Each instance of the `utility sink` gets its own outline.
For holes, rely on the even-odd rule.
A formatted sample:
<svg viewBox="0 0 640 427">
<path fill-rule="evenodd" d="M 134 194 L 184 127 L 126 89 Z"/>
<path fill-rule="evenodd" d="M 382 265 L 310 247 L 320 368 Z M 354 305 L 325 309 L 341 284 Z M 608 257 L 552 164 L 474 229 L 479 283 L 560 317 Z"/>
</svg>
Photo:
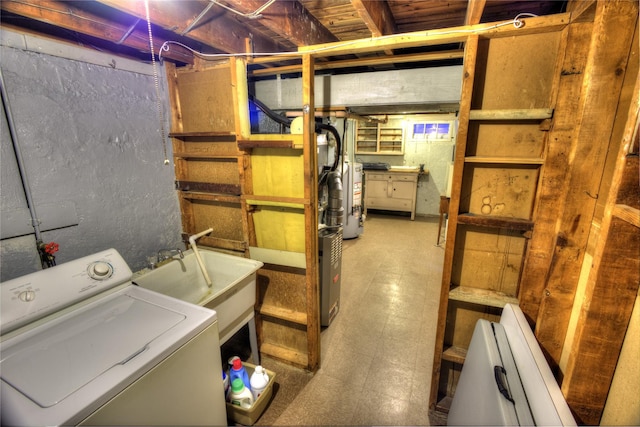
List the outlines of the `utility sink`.
<svg viewBox="0 0 640 427">
<path fill-rule="evenodd" d="M 185 251 L 183 259 L 176 258 L 152 270 L 146 270 L 135 275 L 132 282 L 142 287 L 185 301 L 215 310 L 217 314 L 220 342 L 224 343 L 245 324 L 254 318 L 254 309 L 256 298 L 256 271 L 263 266 L 262 262 L 209 250 L 197 248 L 212 282 L 211 288 L 207 285 L 199 266 L 195 255 L 192 250 Z"/>
</svg>

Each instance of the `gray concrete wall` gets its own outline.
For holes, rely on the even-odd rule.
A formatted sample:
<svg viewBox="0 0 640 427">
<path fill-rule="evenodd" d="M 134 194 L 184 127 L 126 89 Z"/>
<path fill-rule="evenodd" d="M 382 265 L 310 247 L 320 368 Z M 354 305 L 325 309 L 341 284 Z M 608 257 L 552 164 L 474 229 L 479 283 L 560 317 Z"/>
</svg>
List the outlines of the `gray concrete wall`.
<svg viewBox="0 0 640 427">
<path fill-rule="evenodd" d="M 449 108 L 451 104 L 459 104 L 462 78 L 462 66 L 449 66 L 420 69 L 398 70 L 315 77 L 315 106 L 335 106 L 354 107 L 384 105 L 415 105 L 432 106 L 445 105 Z M 293 79 L 280 79 L 259 81 L 255 83 L 255 94 L 258 99 L 274 110 L 302 110 L 302 81 L 299 77 Z"/>
<path fill-rule="evenodd" d="M 1 67 L 17 135 L 38 216 L 46 223 L 52 215 L 69 226 L 42 232 L 43 242 L 57 242 L 60 248 L 56 258 L 58 264 L 112 247 L 119 251 L 134 271 L 145 266 L 147 257 L 166 247 L 182 247 L 180 213 L 175 189 L 173 164 L 163 165 L 164 158 L 151 65 L 133 62 L 83 49 L 10 33 L 3 29 L 1 35 Z M 18 173 L 6 117 L 1 114 L 1 173 L 0 208 L 4 217 L 17 215 L 29 222 L 25 196 Z M 41 269 L 32 231 L 30 234 L 5 238 L 0 241 L 0 280 L 7 280 Z M 161 74 L 162 103 L 166 119 L 168 102 L 164 90 L 166 83 Z M 2 235 L 16 234 L 4 228 Z M 8 228 L 14 221 L 3 221 Z"/>
</svg>

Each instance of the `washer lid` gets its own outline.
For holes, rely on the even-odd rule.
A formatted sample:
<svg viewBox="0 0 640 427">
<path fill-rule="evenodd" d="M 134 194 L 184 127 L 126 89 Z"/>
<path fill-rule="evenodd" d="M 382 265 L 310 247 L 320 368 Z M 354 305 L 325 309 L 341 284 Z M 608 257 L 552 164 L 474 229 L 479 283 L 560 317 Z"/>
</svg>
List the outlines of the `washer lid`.
<svg viewBox="0 0 640 427">
<path fill-rule="evenodd" d="M 113 367 L 126 364 L 130 360 L 147 349 L 149 343 L 185 319 L 184 315 L 132 297 L 124 293 L 90 310 L 85 311 L 54 325 L 19 343 L 3 351 L 0 367 L 1 378 L 42 408 L 53 406 L 83 386 Z"/>
</svg>

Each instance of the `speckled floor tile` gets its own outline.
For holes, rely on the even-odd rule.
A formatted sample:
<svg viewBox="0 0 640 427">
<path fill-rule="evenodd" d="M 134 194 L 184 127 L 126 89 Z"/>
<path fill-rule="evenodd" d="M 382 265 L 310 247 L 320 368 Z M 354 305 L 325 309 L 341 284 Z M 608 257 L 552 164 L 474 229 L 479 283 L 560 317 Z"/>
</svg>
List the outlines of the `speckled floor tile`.
<svg viewBox="0 0 640 427">
<path fill-rule="evenodd" d="M 358 238 L 344 241 L 340 310 L 332 324 L 321 332 L 321 368 L 313 375 L 286 364 L 263 358 L 263 364 L 278 375 L 272 401 L 256 424 L 285 426 L 302 425 L 429 425 L 428 407 L 439 294 L 444 248 L 436 246 L 437 218 L 416 218 L 415 222 L 404 216 L 370 214 L 365 224 L 365 233 Z"/>
</svg>

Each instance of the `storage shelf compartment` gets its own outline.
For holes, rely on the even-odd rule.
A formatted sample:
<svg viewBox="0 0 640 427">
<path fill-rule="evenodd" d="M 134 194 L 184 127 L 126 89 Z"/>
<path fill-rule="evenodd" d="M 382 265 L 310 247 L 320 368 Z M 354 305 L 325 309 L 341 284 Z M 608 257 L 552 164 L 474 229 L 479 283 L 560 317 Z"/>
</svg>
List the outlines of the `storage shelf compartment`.
<svg viewBox="0 0 640 427">
<path fill-rule="evenodd" d="M 535 223 L 531 220 L 507 217 L 487 216 L 465 213 L 458 215 L 458 223 L 460 224 L 475 225 L 481 227 L 512 230 L 527 231 L 532 231 Z"/>
<path fill-rule="evenodd" d="M 515 304 L 519 303 L 518 299 L 515 297 L 504 294 L 505 293 L 485 289 L 469 287 L 470 286 L 459 286 L 452 288 L 449 292 L 449 299 L 464 302 L 498 308 L 503 308 L 507 303 Z"/>
</svg>

